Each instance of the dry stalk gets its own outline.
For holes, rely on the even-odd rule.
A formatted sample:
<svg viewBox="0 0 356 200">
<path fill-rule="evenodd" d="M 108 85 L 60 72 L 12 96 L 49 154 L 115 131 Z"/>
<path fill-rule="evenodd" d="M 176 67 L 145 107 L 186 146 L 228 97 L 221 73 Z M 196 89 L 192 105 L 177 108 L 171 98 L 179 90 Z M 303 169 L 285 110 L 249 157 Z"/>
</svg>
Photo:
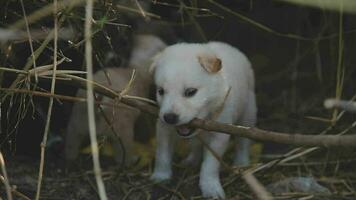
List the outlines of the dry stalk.
<svg viewBox="0 0 356 200">
<path fill-rule="evenodd" d="M 53 4 L 49 4 L 49 5 L 35 11 L 28 16 L 26 16 L 27 18 L 28 24 L 34 23 L 35 22 L 43 17 L 47 16 L 53 13 Z M 52 40 L 54 36 L 54 30 L 51 30 L 48 34 L 47 36 L 40 46 L 34 52 L 34 54 L 35 60 L 40 56 L 43 51 Z M 79 5 L 85 1 L 83 0 L 72 0 L 74 1 L 67 0 L 63 0 L 59 2 L 59 6 L 57 6 L 57 11 L 67 8 L 72 8 Z M 16 30 L 20 29 L 26 24 L 24 20 L 19 20 L 9 27 L 9 29 Z M 25 71 L 29 70 L 33 63 L 33 59 L 28 58 L 26 63 L 23 69 L 23 71 Z M 12 83 L 10 87 L 12 89 L 16 87 L 22 77 L 23 76 L 17 76 L 15 80 Z M 65 19 L 65 15 L 60 18 L 58 25 L 59 24 L 60 25 L 64 20 Z M 2 100 L 7 97 L 5 95 L 1 100 Z"/>
<path fill-rule="evenodd" d="M 207 37 L 203 29 L 199 23 L 192 14 L 192 13 L 186 10 L 186 6 L 187 7 L 185 3 L 183 2 L 185 1 L 179 0 L 179 4 L 180 3 L 184 10 L 187 14 L 189 18 L 194 25 L 196 29 L 200 35 L 201 37 L 204 41 L 208 41 Z"/>
<path fill-rule="evenodd" d="M 296 133 L 297 134 L 284 133 L 264 130 L 252 127 L 247 127 L 229 124 L 223 124 L 215 121 L 209 120 L 195 119 L 189 124 L 195 128 L 200 128 L 208 131 L 212 131 L 221 132 L 241 137 L 245 137 L 251 139 L 259 141 L 267 141 L 286 144 L 304 146 L 310 146 L 333 147 L 351 147 L 356 145 L 356 135 L 342 135 L 344 136 L 336 135 L 308 135 Z"/>
<path fill-rule="evenodd" d="M 313 147 L 307 148 L 299 147 L 294 149 L 293 149 L 285 154 L 281 157 L 273 160 L 269 162 L 262 165 L 258 166 L 253 169 L 251 169 L 251 172 L 255 173 L 259 171 L 267 168 L 268 169 L 272 168 L 272 167 L 277 165 L 281 165 L 295 159 L 300 157 L 311 153 L 315 151 L 320 149 L 320 147 Z M 336 135 L 339 136 L 343 135 L 347 132 L 356 126 L 356 122 L 354 122 L 347 128 L 338 134 Z M 320 135 L 323 135 L 327 133 L 331 128 L 331 126 L 322 131 Z"/>
<path fill-rule="evenodd" d="M 86 83 L 87 89 L 87 103 L 89 130 L 91 146 L 93 162 L 93 168 L 96 181 L 98 189 L 99 196 L 101 200 L 106 200 L 108 199 L 106 194 L 105 187 L 101 174 L 101 170 L 99 157 L 99 153 L 96 135 L 95 113 L 94 106 L 94 102 L 93 85 L 90 83 L 93 79 L 93 72 L 92 53 L 91 32 L 93 9 L 94 0 L 87 0 L 86 8 L 85 9 L 86 13 L 85 18 L 85 28 L 84 26 L 85 34 L 85 57 L 87 68 L 87 76 L 88 82 Z"/>
<path fill-rule="evenodd" d="M 135 0 L 135 4 L 136 4 L 143 18 L 147 21 L 149 20 L 149 18 L 146 13 L 146 12 L 142 7 L 140 3 L 139 4 L 138 0 Z"/>
<path fill-rule="evenodd" d="M 52 39 L 54 34 L 54 30 L 52 30 L 48 35 L 47 37 L 38 49 L 36 49 L 34 53 L 35 54 L 35 58 L 36 60 L 48 44 Z M 27 72 L 27 70 L 29 70 L 33 63 L 32 61 L 31 63 L 31 59 L 28 59 L 22 71 Z M 15 80 L 12 83 L 9 88 L 13 88 L 12 89 L 16 87 L 22 77 L 23 76 L 17 76 Z M 5 94 L 5 96 L 4 99 L 6 96 Z"/>
<path fill-rule="evenodd" d="M 0 151 L 0 164 L 3 176 L 2 179 L 3 177 L 3 183 L 4 183 L 7 196 L 7 198 L 8 200 L 12 200 L 13 199 L 12 197 L 11 188 L 7 174 L 6 170 L 5 163 L 2 153 Z"/>
<path fill-rule="evenodd" d="M 338 49 L 338 53 L 336 69 L 336 79 L 335 94 L 335 98 L 339 100 L 341 98 L 343 90 L 344 80 L 345 76 L 344 57 L 344 46 L 343 29 L 344 25 L 343 9 L 343 5 L 342 1 L 339 1 L 339 26 Z M 338 108 L 334 108 L 332 115 L 332 125 L 336 124 L 337 116 L 339 111 Z"/>
<path fill-rule="evenodd" d="M 133 70 L 129 81 L 127 85 L 125 87 L 120 93 L 119 98 L 120 98 L 128 93 L 130 90 L 134 81 L 135 81 L 136 73 L 136 72 L 137 71 Z"/>
<path fill-rule="evenodd" d="M 266 189 L 255 177 L 252 173 L 248 172 L 245 172 L 242 177 L 250 188 L 256 195 L 259 200 L 272 200 L 273 198 L 272 196 Z"/>
<path fill-rule="evenodd" d="M 35 200 L 39 200 L 40 196 L 43 174 L 45 159 L 45 150 L 47 142 L 47 139 L 50 128 L 50 124 L 52 113 L 53 101 L 53 97 L 50 97 L 49 101 L 49 105 L 48 107 L 46 123 L 42 142 L 41 143 L 40 165 L 38 178 L 38 182 L 37 187 Z M 54 94 L 55 90 L 56 81 L 57 59 L 57 51 L 58 45 L 57 47 L 58 35 L 58 18 L 57 14 L 58 10 L 58 4 L 57 0 L 54 0 L 54 8 L 53 12 L 54 20 L 54 52 L 53 69 L 51 87 L 51 94 Z M 37 78 L 37 72 L 36 74 L 35 72 L 35 77 Z"/>
<path fill-rule="evenodd" d="M 31 55 L 34 68 L 36 68 L 36 59 L 34 53 L 33 45 L 32 42 L 32 38 L 30 33 L 29 24 L 27 18 L 26 12 L 24 6 L 23 0 L 19 1 L 21 2 L 21 6 L 24 17 L 25 25 L 26 25 L 26 29 L 28 37 L 30 49 L 31 51 Z M 36 73 L 35 72 L 35 77 L 36 83 L 38 82 L 38 78 Z"/>
<path fill-rule="evenodd" d="M 27 17 L 28 24 L 31 24 L 53 13 L 54 5 L 55 7 L 54 3 L 43 7 L 35 11 L 28 16 Z M 70 8 L 81 5 L 81 4 L 85 3 L 85 0 L 61 0 L 57 5 L 57 10 L 60 11 L 64 9 L 69 7 Z M 23 20 L 19 20 L 9 27 L 9 28 L 14 30 L 19 29 L 21 29 L 27 23 Z"/>
<path fill-rule="evenodd" d="M 120 10 L 122 10 L 138 14 L 142 14 L 140 10 L 136 9 L 121 5 L 117 4 L 114 6 Z M 157 15 L 153 13 L 147 12 L 145 12 L 146 17 L 149 17 L 157 19 L 161 19 L 161 16 Z"/>
<path fill-rule="evenodd" d="M 5 91 L 9 93 L 19 93 L 28 94 L 36 96 L 51 98 L 55 98 L 55 99 L 68 101 L 77 102 L 87 102 L 87 99 L 85 98 L 70 96 L 63 95 L 53 94 L 47 92 L 43 92 L 35 91 L 24 89 L 14 89 L 4 88 L 0 88 L 0 91 Z M 107 102 L 99 101 L 95 101 L 94 103 L 97 105 L 102 105 L 110 107 L 114 107 L 121 108 L 121 107 L 126 108 L 136 109 L 137 110 L 136 108 L 123 104 L 105 103 Z"/>
<path fill-rule="evenodd" d="M 12 191 L 13 194 L 14 192 L 14 195 L 19 197 L 25 200 L 31 200 L 31 199 L 22 193 L 13 188 Z"/>
</svg>

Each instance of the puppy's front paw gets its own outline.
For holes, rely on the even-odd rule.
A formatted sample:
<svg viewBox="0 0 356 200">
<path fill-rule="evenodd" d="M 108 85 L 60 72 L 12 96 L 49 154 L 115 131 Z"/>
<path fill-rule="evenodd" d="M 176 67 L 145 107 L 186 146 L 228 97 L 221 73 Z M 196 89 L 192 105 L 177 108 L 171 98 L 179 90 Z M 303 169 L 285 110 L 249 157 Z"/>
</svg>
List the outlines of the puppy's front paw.
<svg viewBox="0 0 356 200">
<path fill-rule="evenodd" d="M 168 180 L 171 178 L 171 172 L 163 172 L 159 171 L 159 172 L 156 171 L 151 175 L 150 180 L 154 182 L 160 182 Z"/>
<path fill-rule="evenodd" d="M 225 194 L 223 189 L 219 180 L 213 179 L 206 179 L 202 180 L 201 178 L 200 183 L 200 188 L 202 192 L 203 197 L 207 198 L 220 199 L 225 199 Z"/>
</svg>

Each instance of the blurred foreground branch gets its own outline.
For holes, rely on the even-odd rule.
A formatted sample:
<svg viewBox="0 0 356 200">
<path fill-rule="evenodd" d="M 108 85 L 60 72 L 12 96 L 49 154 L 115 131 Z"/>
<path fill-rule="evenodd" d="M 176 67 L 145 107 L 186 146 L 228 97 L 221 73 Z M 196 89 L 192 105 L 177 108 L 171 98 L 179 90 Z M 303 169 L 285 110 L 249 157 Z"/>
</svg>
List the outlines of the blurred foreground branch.
<svg viewBox="0 0 356 200">
<path fill-rule="evenodd" d="M 282 1 L 290 3 L 299 5 L 312 7 L 317 8 L 324 10 L 340 11 L 340 9 L 341 7 L 343 12 L 354 14 L 355 12 L 356 14 L 356 1 L 354 0 L 321 0 L 323 1 L 317 0 L 280 0 L 278 1 Z"/>
<path fill-rule="evenodd" d="M 352 101 L 341 100 L 335 99 L 326 99 L 324 102 L 324 107 L 328 109 L 336 108 L 340 108 L 348 112 L 356 113 L 356 102 Z"/>
</svg>

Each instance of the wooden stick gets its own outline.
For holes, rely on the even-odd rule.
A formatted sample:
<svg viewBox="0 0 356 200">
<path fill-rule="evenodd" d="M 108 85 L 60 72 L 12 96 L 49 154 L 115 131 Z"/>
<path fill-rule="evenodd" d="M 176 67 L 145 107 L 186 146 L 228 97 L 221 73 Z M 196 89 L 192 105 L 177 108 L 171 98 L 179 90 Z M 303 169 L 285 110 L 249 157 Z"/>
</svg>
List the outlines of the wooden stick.
<svg viewBox="0 0 356 200">
<path fill-rule="evenodd" d="M 273 199 L 272 196 L 266 189 L 256 178 L 252 173 L 248 172 L 245 172 L 242 177 L 250 188 L 256 195 L 259 200 L 271 200 Z"/>
<path fill-rule="evenodd" d="M 40 145 L 40 162 L 38 178 L 36 194 L 35 199 L 38 200 L 40 199 L 43 175 L 44 171 L 45 157 L 45 153 L 47 142 L 48 134 L 49 134 L 51 118 L 52 114 L 53 102 L 54 101 L 53 97 L 50 97 L 49 102 L 46 121 L 45 128 L 42 141 Z M 58 10 L 58 4 L 57 0 L 54 0 L 54 8 L 53 12 L 54 20 L 54 45 L 53 72 L 51 82 L 51 94 L 54 94 L 55 91 L 56 81 L 57 59 L 57 51 L 58 45 L 57 47 L 58 37 L 58 18 L 57 14 Z M 33 65 L 35 70 L 34 71 L 36 71 L 36 66 L 35 61 L 36 59 L 33 52 L 32 46 L 31 45 L 31 49 L 33 57 Z M 36 82 L 38 82 L 38 76 L 36 72 L 34 72 L 35 76 Z"/>
<path fill-rule="evenodd" d="M 301 146 L 310 146 L 333 147 L 350 147 L 356 145 L 356 135 L 316 135 L 310 134 L 308 135 L 297 133 L 292 134 L 288 133 L 277 132 L 248 127 L 241 126 L 230 124 L 225 124 L 210 120 L 194 119 L 189 123 L 190 127 L 203 129 L 207 131 L 211 131 L 220 132 L 236 136 L 243 137 L 259 141 L 266 141 Z M 120 102 L 129 106 L 134 107 L 142 111 L 157 117 L 158 115 L 158 107 L 137 99 L 121 97 Z M 112 98 L 118 98 L 120 94 L 98 84 L 94 84 L 93 90 L 97 93 Z M 71 80 L 59 80 L 58 83 L 62 83 L 72 85 L 86 90 L 86 81 L 78 79 L 73 79 Z M 17 91 L 20 92 L 32 92 L 30 91 Z M 1 88 L 1 90 L 6 90 L 6 88 Z"/>
</svg>

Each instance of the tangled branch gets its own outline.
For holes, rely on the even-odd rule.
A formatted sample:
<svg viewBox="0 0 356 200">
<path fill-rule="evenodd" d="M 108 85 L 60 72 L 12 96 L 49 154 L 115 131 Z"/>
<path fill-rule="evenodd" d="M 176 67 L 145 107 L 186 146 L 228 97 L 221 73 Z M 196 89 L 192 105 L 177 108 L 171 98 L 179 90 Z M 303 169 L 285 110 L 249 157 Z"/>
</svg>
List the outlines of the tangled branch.
<svg viewBox="0 0 356 200">
<path fill-rule="evenodd" d="M 259 141 L 265 141 L 301 146 L 311 146 L 334 147 L 350 147 L 356 145 L 356 135 L 314 135 L 312 134 L 308 135 L 297 133 L 292 134 L 265 130 L 253 127 L 247 127 L 230 124 L 225 124 L 210 120 L 194 119 L 188 124 L 192 127 L 202 129 L 208 131 L 221 132 L 235 136 L 244 137 Z M 158 115 L 158 107 L 138 98 L 129 98 L 125 95 L 121 97 L 119 92 L 116 92 L 101 85 L 96 83 L 92 83 L 94 92 L 110 98 L 119 98 L 121 103 L 125 104 L 157 117 Z M 80 88 L 86 89 L 86 80 L 81 78 L 75 78 L 63 80 L 63 78 L 58 80 L 58 83 L 67 84 Z M 6 90 L 6 88 L 1 88 L 1 90 Z M 16 91 L 20 93 L 25 91 Z M 60 74 L 58 78 L 61 78 Z"/>
</svg>

